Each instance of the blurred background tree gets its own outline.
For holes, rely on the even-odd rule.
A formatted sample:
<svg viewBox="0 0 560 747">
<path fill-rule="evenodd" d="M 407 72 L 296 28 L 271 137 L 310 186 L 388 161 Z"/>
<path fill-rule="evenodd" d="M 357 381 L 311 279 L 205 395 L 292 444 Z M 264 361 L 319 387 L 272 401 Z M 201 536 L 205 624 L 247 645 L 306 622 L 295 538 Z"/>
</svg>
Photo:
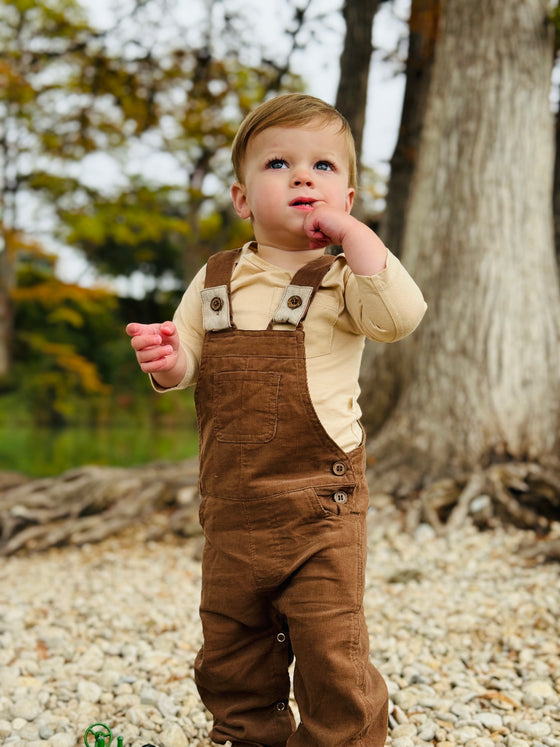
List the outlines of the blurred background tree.
<svg viewBox="0 0 560 747">
<path fill-rule="evenodd" d="M 89 23 L 85 10 L 74 0 L 0 1 L 0 271 L 0 380 L 5 391 L 16 391 L 31 416 L 39 422 L 59 424 L 108 410 L 107 399 L 142 378 L 127 364 L 127 377 L 119 377 L 119 365 L 130 350 L 121 330 L 125 319 L 168 318 L 185 283 L 211 252 L 241 243 L 249 237 L 247 226 L 236 219 L 229 200 L 229 149 L 239 120 L 270 91 L 301 88 L 301 82 L 289 72 L 289 60 L 259 59 L 250 67 L 242 61 L 243 36 L 240 17 L 221 7 L 223 27 L 218 46 L 214 38 L 219 1 L 196 29 L 184 29 L 156 0 L 121 7 L 110 29 L 100 31 Z M 81 253 L 98 275 L 103 290 L 65 283 L 57 276 L 55 250 L 63 244 Z M 298 9 L 288 34 L 293 50 L 305 17 Z M 135 279 L 135 294 L 129 281 L 120 298 L 110 278 Z M 90 172 L 105 169 L 119 177 L 93 180 Z"/>
</svg>

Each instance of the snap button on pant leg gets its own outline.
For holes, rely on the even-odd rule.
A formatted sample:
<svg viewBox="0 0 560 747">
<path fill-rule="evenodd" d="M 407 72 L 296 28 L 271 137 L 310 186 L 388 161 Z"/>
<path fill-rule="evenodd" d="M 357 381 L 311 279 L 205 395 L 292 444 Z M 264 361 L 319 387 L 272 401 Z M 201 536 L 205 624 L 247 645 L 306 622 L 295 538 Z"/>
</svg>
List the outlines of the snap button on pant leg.
<svg viewBox="0 0 560 747">
<path fill-rule="evenodd" d="M 280 712 L 284 711 L 286 708 L 286 703 L 283 701 L 278 701 L 276 704 L 276 710 Z"/>
<path fill-rule="evenodd" d="M 286 640 L 286 634 L 282 632 L 281 632 L 277 634 L 276 638 L 279 643 L 284 643 Z"/>
</svg>

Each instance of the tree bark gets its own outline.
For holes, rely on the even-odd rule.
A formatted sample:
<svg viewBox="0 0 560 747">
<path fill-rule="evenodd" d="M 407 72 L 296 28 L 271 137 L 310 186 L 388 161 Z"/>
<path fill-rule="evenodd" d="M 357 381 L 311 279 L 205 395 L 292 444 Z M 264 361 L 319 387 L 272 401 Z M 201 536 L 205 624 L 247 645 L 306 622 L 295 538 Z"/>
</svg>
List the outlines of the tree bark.
<svg viewBox="0 0 560 747">
<path fill-rule="evenodd" d="M 385 243 L 400 258 L 411 184 L 417 161 L 423 122 L 425 112 L 441 9 L 441 0 L 412 0 L 409 22 L 409 46 L 406 67 L 406 83 L 398 139 L 393 153 L 384 214 L 378 232 Z M 403 389 L 399 374 L 399 346 L 391 347 L 368 343 L 365 350 L 362 369 L 365 373 L 362 382 L 365 419 L 371 430 L 375 431 L 383 424 L 398 400 Z"/>
<path fill-rule="evenodd" d="M 340 76 L 335 105 L 338 110 L 345 116 L 351 127 L 355 140 L 358 163 L 361 157 L 371 56 L 373 50 L 372 43 L 372 33 L 373 21 L 381 0 L 344 0 L 343 15 L 346 25 L 345 41 L 340 60 Z"/>
<path fill-rule="evenodd" d="M 555 157 L 554 176 L 553 199 L 554 235 L 557 263 L 560 269 L 560 110 L 556 113 L 555 120 Z"/>
<path fill-rule="evenodd" d="M 400 387 L 391 404 L 390 416 L 372 441 L 377 475 L 386 475 L 404 465 L 408 473 L 407 491 L 431 479 L 473 469 L 501 459 L 541 461 L 558 455 L 560 427 L 560 296 L 554 250 L 552 208 L 553 123 L 548 99 L 553 55 L 553 30 L 547 22 L 548 0 L 443 0 L 441 23 L 416 173 L 412 188 L 403 245 L 403 261 L 424 291 L 430 308 L 419 329 L 393 353 Z M 368 405 L 375 411 L 375 396 Z"/>
<path fill-rule="evenodd" d="M 417 159 L 421 133 L 430 81 L 435 46 L 439 23 L 441 0 L 412 0 L 409 24 L 409 46 L 406 67 L 406 83 L 398 139 L 390 163 L 391 167 L 387 193 L 386 206 L 380 229 L 380 234 L 386 244 L 396 256 L 400 256 L 406 214 L 412 178 Z"/>
</svg>

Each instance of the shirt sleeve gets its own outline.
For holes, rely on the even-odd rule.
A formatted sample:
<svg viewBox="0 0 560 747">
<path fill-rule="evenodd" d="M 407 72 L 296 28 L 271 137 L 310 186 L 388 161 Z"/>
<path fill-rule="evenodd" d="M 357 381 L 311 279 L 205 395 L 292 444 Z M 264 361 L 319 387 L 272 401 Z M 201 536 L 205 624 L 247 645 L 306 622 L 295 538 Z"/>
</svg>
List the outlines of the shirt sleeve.
<svg viewBox="0 0 560 747">
<path fill-rule="evenodd" d="M 385 269 L 373 276 L 355 276 L 347 267 L 347 280 L 345 286 L 345 301 L 348 312 L 357 331 L 370 339 L 381 342 L 394 342 L 407 336 L 418 326 L 426 311 L 427 305 L 418 286 L 395 255 L 389 252 Z"/>
<path fill-rule="evenodd" d="M 204 286 L 206 271 L 206 265 L 198 273 L 187 288 L 174 314 L 173 321 L 176 325 L 182 347 L 186 355 L 187 367 L 184 377 L 175 387 L 166 388 L 162 387 L 151 377 L 152 386 L 157 391 L 162 393 L 186 388 L 196 383 L 198 374 L 204 335 L 200 292 Z"/>
</svg>

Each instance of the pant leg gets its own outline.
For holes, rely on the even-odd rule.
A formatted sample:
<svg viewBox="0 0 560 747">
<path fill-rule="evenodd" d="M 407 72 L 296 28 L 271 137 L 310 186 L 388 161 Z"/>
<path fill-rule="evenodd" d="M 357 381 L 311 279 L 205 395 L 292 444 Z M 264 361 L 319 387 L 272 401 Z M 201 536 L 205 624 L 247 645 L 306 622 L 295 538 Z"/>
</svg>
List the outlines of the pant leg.
<svg viewBox="0 0 560 747">
<path fill-rule="evenodd" d="M 220 744 L 230 740 L 235 747 L 285 747 L 288 738 L 295 728 L 293 716 L 288 706 L 290 683 L 288 670 L 292 657 L 290 644 L 281 621 L 270 605 L 266 595 L 257 591 L 251 582 L 251 572 L 245 561 L 247 553 L 243 551 L 237 559 L 213 546 L 207 539 L 203 556 L 203 584 L 200 615 L 202 623 L 204 644 L 195 661 L 195 679 L 201 698 L 215 718 L 211 738 Z"/>
<path fill-rule="evenodd" d="M 388 692 L 382 677 L 369 661 L 369 641 L 363 609 L 364 578 L 366 552 L 365 511 L 330 517 L 321 536 L 325 538 L 324 546 L 295 573 L 276 601 L 278 607 L 288 620 L 291 644 L 295 655 L 294 690 L 301 717 L 300 727 L 288 740 L 289 747 L 345 747 L 352 745 L 363 747 L 382 747 L 385 743 L 388 721 Z"/>
<path fill-rule="evenodd" d="M 363 600 L 366 550 L 365 519 L 368 503 L 367 487 L 363 479 L 342 507 L 332 502 L 332 492 L 312 489 L 286 493 L 241 505 L 203 506 L 201 519 L 207 539 L 203 559 L 203 587 L 201 611 L 205 644 L 196 662 L 196 679 L 203 700 L 215 718 L 213 737 L 218 743 L 230 739 L 236 747 L 254 746 L 325 747 L 382 747 L 387 729 L 387 689 L 380 675 L 368 661 L 368 638 L 362 606 Z M 287 667 L 291 659 L 290 647 L 276 641 L 279 626 L 268 606 L 271 600 L 279 616 L 288 620 L 291 646 L 296 657 L 294 687 L 302 721 L 295 735 L 292 715 L 286 707 L 289 685 Z"/>
</svg>

